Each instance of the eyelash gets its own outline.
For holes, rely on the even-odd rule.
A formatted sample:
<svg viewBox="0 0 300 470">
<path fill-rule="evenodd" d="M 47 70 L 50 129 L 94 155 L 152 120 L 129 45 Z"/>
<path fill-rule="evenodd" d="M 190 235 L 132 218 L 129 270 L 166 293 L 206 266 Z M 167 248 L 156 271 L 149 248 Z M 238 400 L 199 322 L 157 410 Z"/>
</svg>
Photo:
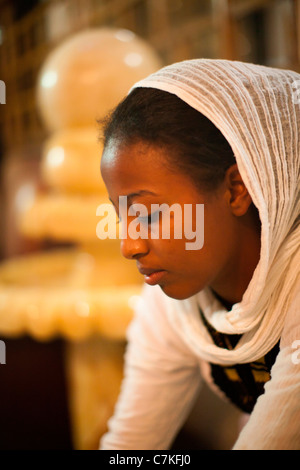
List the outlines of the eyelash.
<svg viewBox="0 0 300 470">
<path fill-rule="evenodd" d="M 146 217 L 137 217 L 138 220 L 142 223 L 146 221 L 148 225 L 151 225 L 152 219 L 154 219 L 155 215 L 159 214 L 157 213 L 159 212 L 155 212 Z M 119 217 L 117 222 L 117 225 L 120 224 L 121 220 L 121 217 Z M 155 223 L 156 221 L 157 220 L 152 221 Z"/>
<path fill-rule="evenodd" d="M 143 223 L 143 222 L 147 222 L 148 225 L 151 225 L 152 219 L 155 217 L 152 217 L 156 214 L 154 213 L 152 214 L 151 214 L 147 217 L 138 217 L 138 220 Z"/>
</svg>

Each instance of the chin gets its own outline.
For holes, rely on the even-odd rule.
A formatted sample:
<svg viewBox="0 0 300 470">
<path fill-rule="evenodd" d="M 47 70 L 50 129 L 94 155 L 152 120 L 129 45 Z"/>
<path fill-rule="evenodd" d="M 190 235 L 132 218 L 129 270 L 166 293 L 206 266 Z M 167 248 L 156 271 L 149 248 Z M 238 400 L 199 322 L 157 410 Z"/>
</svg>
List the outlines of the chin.
<svg viewBox="0 0 300 470">
<path fill-rule="evenodd" d="M 198 291 L 195 292 L 190 290 L 191 289 L 186 289 L 186 290 L 182 288 L 181 289 L 174 285 L 172 287 L 171 285 L 167 286 L 160 285 L 160 287 L 165 294 L 169 297 L 178 300 L 184 300 L 189 298 L 196 294 Z"/>
</svg>

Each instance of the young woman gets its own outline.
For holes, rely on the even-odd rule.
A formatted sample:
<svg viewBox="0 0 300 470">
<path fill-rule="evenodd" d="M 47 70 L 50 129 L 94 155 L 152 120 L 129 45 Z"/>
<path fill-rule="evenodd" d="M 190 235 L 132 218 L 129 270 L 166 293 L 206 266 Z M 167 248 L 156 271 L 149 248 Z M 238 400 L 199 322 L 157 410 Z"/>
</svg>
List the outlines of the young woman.
<svg viewBox="0 0 300 470">
<path fill-rule="evenodd" d="M 296 72 L 225 60 L 199 59 L 170 65 L 135 85 L 123 102 L 113 112 L 106 123 L 101 170 L 110 198 L 126 227 L 121 240 L 122 255 L 137 263 L 137 268 L 145 277 L 145 287 L 128 332 L 128 345 L 125 360 L 125 376 L 115 413 L 101 442 L 101 449 L 168 449 L 185 420 L 204 380 L 250 416 L 233 449 L 300 449 L 300 351 L 299 209 L 300 105 L 295 98 L 295 85 L 300 77 Z M 184 230 L 187 221 L 197 234 L 200 226 L 204 236 L 201 247 L 188 249 L 191 238 Z M 164 208 L 193 209 L 180 220 L 182 237 L 174 235 L 178 224 L 175 213 Z M 132 236 L 128 228 L 134 219 L 145 236 Z M 170 236 L 162 237 L 166 213 L 170 226 Z M 204 207 L 204 219 L 197 218 L 197 207 Z M 143 214 L 132 209 L 147 208 Z M 127 206 L 120 205 L 121 195 Z M 155 228 L 159 236 L 151 237 Z"/>
</svg>

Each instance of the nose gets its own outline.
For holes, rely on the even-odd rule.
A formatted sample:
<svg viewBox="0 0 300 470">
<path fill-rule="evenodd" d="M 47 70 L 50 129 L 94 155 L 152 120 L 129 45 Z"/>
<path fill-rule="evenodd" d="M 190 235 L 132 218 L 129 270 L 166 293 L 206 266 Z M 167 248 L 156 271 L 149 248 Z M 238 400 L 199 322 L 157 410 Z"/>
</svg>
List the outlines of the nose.
<svg viewBox="0 0 300 470">
<path fill-rule="evenodd" d="M 136 259 L 147 254 L 149 250 L 147 241 L 148 240 L 139 238 L 137 239 L 126 238 L 122 240 L 121 241 L 121 252 L 124 257 L 128 259 Z"/>
</svg>

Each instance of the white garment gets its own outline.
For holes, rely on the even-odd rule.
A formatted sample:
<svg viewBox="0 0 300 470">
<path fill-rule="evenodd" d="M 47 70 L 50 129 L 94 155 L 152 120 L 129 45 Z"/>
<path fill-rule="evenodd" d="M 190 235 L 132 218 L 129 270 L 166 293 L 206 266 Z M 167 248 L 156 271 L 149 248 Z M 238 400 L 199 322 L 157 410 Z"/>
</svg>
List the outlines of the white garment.
<svg viewBox="0 0 300 470">
<path fill-rule="evenodd" d="M 299 169 L 300 165 L 300 104 L 294 101 L 294 86 L 300 75 L 295 72 L 235 61 L 207 59 L 195 59 L 172 64 L 151 75 L 133 86 L 155 88 L 174 94 L 211 120 L 223 134 L 231 146 L 242 178 L 259 212 L 261 223 L 261 250 L 259 262 L 241 302 L 234 305 L 229 312 L 220 306 L 206 301 L 207 295 L 200 294 L 194 298 L 174 303 L 175 309 L 171 308 L 170 313 L 178 331 L 200 357 L 222 364 L 245 363 L 258 359 L 267 353 L 279 340 L 293 291 L 299 277 L 300 255 L 300 228 L 299 223 L 300 201 Z M 199 304 L 205 316 L 215 329 L 224 333 L 244 335 L 234 350 L 226 350 L 213 344 L 204 325 L 197 322 Z"/>
<path fill-rule="evenodd" d="M 126 357 L 125 377 L 114 415 L 109 422 L 109 432 L 102 437 L 100 450 L 114 449 L 121 450 L 165 450 L 169 448 L 178 431 L 184 423 L 198 395 L 203 378 L 210 381 L 206 365 L 187 345 L 176 332 L 170 318 L 166 313 L 168 299 L 159 287 L 145 286 L 144 293 L 137 308 L 136 316 L 128 331 L 129 342 Z M 259 397 L 249 420 L 243 429 L 233 449 L 258 450 L 300 450 L 300 343 L 297 350 L 293 346 L 294 340 L 300 340 L 300 289 L 299 289 L 285 322 L 278 356 L 271 372 L 271 380 L 267 383 L 264 394 Z"/>
<path fill-rule="evenodd" d="M 300 255 L 299 198 L 300 132 L 300 104 L 293 102 L 294 82 L 300 78 L 298 73 L 250 64 L 221 60 L 201 59 L 174 64 L 161 70 L 139 83 L 134 87 L 151 87 L 173 93 L 203 114 L 219 128 L 233 149 L 241 175 L 259 212 L 262 227 L 260 260 L 241 302 L 227 312 L 207 288 L 190 299 L 181 301 L 169 298 L 157 288 L 147 288 L 129 332 L 129 343 L 126 359 L 125 379 L 115 415 L 110 422 L 110 428 L 101 443 L 102 449 L 166 449 L 184 421 L 196 398 L 207 362 L 226 364 L 247 363 L 263 357 L 281 339 L 279 352 L 268 382 L 234 448 L 239 449 L 300 449 L 300 365 L 295 358 L 294 341 L 300 340 L 300 282 L 299 277 Z M 214 328 L 223 333 L 242 334 L 242 339 L 232 351 L 214 345 L 199 315 L 199 305 Z"/>
</svg>

